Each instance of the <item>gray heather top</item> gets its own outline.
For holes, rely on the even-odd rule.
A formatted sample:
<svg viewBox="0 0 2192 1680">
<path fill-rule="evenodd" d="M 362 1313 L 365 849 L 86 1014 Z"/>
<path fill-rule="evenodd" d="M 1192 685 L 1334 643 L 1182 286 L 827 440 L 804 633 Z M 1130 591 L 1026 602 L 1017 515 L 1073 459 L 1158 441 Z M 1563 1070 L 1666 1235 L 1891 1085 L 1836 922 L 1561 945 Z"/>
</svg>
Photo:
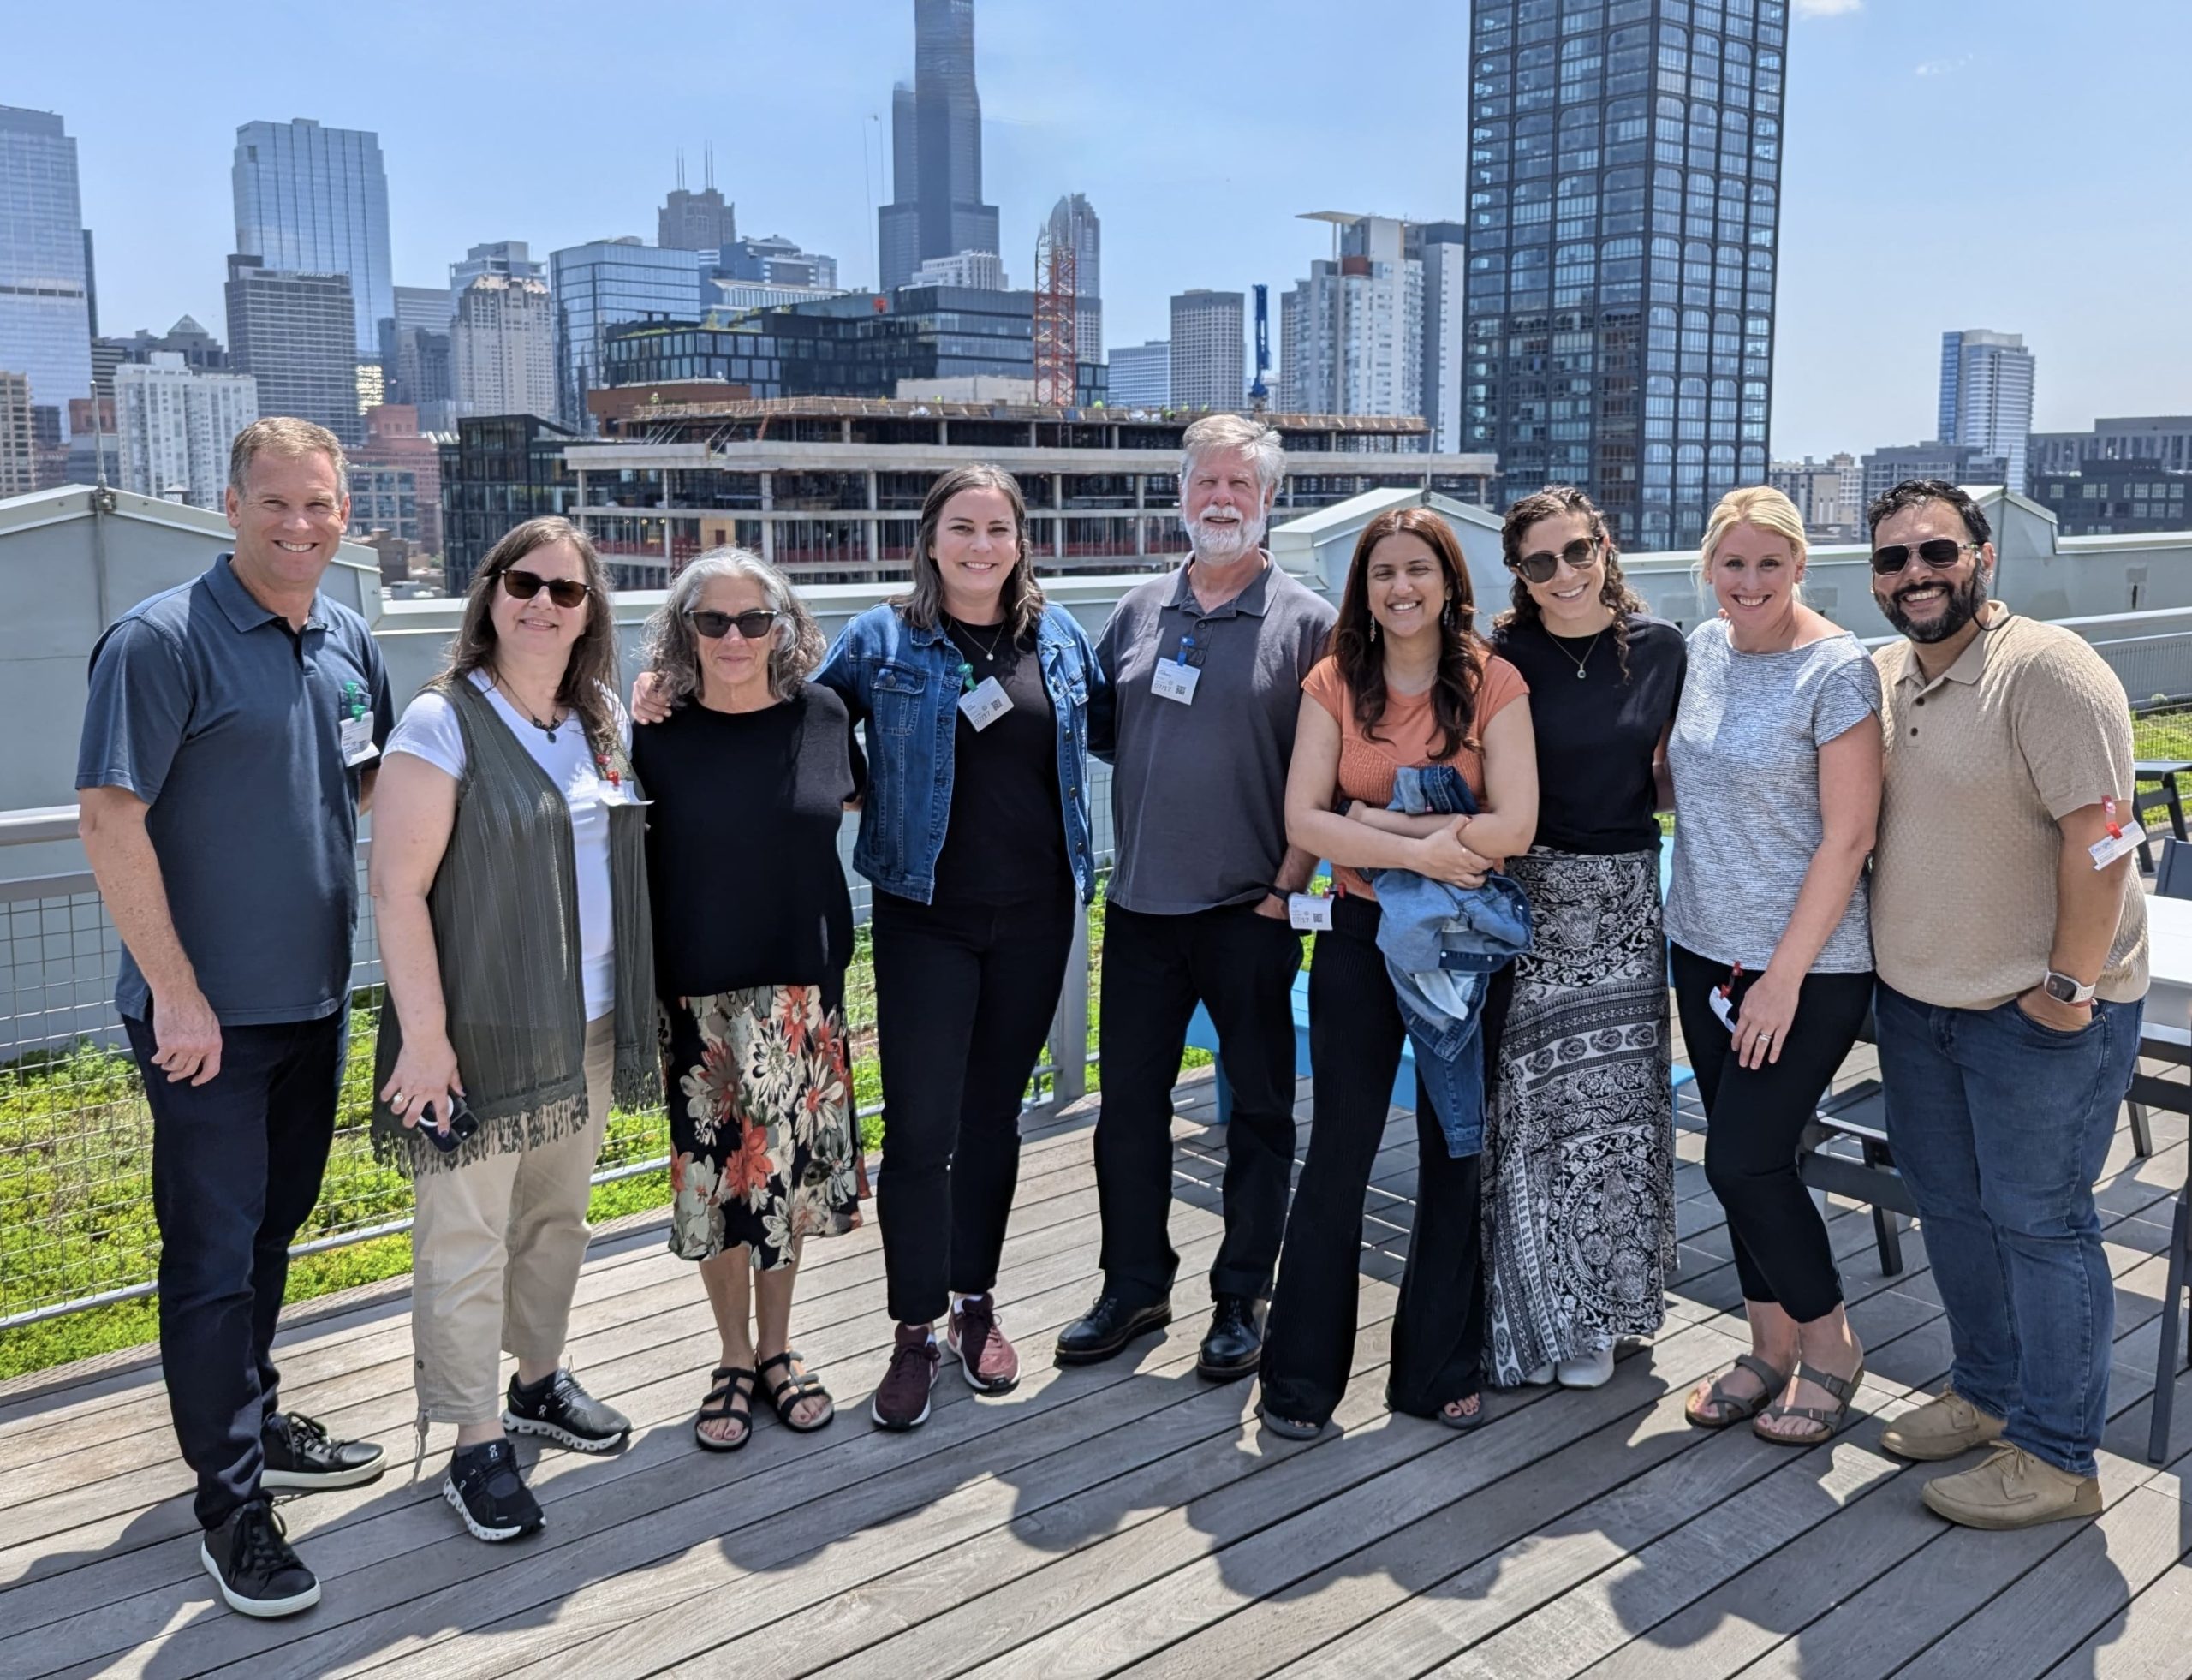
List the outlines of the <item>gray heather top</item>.
<svg viewBox="0 0 2192 1680">
<path fill-rule="evenodd" d="M 1115 858 L 1108 899 L 1144 914 L 1177 914 L 1259 900 L 1285 855 L 1284 792 L 1302 700 L 1301 682 L 1321 655 L 1336 613 L 1332 605 L 1271 563 L 1236 598 L 1204 616 L 1188 585 L 1187 567 L 1139 585 L 1121 599 L 1099 639 L 1097 654 L 1110 678 L 1111 707 L 1091 709 L 1090 750 L 1112 760 Z M 1202 670 L 1192 706 L 1154 695 L 1151 676 L 1159 659 L 1176 659 L 1188 634 Z"/>
<path fill-rule="evenodd" d="M 1882 694 L 1876 669 L 1855 637 L 1846 632 L 1782 652 L 1744 653 L 1732 648 L 1725 623 L 1715 617 L 1689 635 L 1688 674 L 1668 748 L 1677 811 L 1671 887 L 1665 916 L 1669 938 L 1712 962 L 1764 968 L 1791 916 L 1803 879 L 1823 837 L 1818 769 L 1819 747 L 1862 724 L 1876 728 Z M 1861 874 L 1844 914 L 1810 971 L 1855 974 L 1873 969 L 1867 879 Z"/>
</svg>

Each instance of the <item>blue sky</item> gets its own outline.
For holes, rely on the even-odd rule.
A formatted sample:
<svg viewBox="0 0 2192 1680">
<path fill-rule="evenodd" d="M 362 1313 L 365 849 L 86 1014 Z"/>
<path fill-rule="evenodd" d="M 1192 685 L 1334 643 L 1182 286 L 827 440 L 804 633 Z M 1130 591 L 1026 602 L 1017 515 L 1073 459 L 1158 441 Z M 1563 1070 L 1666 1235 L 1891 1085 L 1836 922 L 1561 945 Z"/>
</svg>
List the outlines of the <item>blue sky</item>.
<svg viewBox="0 0 2192 1680">
<path fill-rule="evenodd" d="M 396 282 L 436 285 L 471 242 L 521 237 L 537 251 L 626 232 L 649 237 L 680 146 L 695 186 L 706 142 L 744 234 L 780 232 L 839 257 L 847 283 L 868 283 L 891 82 L 912 73 L 910 0 L 691 3 L 386 0 L 368 8 L 110 0 L 90 9 L 13 3 L 1 28 L 0 103 L 62 111 L 79 143 L 86 217 L 98 236 L 103 329 L 163 328 L 186 310 L 221 334 L 223 261 L 234 237 L 229 166 L 237 123 L 300 116 L 379 132 L 389 174 Z M 2192 3 L 2162 0 L 1796 0 L 1790 51 L 1773 447 L 1783 456 L 1918 440 L 1933 430 L 1939 331 L 1955 325 L 2022 331 L 2039 358 L 2038 427 L 2066 430 L 2100 414 L 2192 412 L 2192 224 L 2182 196 L 2183 67 L 2192 61 Z M 1456 0 L 1277 0 L 1253 9 L 1156 1 L 977 0 L 987 198 L 999 206 L 1009 275 L 1028 284 L 1036 225 L 1061 192 L 1085 192 L 1101 217 L 1107 342 L 1163 337 L 1170 294 L 1190 287 L 1286 286 L 1329 247 L 1329 233 L 1297 213 L 1326 207 L 1461 220 L 1465 211 L 1467 4 Z"/>
</svg>

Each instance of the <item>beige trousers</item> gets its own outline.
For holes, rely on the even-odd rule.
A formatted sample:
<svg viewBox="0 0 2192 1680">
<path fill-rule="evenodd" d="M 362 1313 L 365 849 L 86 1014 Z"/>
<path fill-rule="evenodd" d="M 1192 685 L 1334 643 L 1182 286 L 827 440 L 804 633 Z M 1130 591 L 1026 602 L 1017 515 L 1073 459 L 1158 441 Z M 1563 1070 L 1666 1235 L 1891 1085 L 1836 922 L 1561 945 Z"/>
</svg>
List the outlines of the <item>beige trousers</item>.
<svg viewBox="0 0 2192 1680">
<path fill-rule="evenodd" d="M 498 1421 L 503 1405 L 497 1348 L 521 1359 L 546 1361 L 561 1357 L 572 1302 L 591 1230 L 587 1220 L 591 1173 L 602 1144 L 610 1105 L 615 1051 L 613 1013 L 588 1023 L 585 1054 L 587 1124 L 544 1146 L 499 1153 L 452 1171 L 425 1173 L 415 1178 L 414 1301 L 414 1379 L 423 1423 L 482 1424 Z"/>
</svg>

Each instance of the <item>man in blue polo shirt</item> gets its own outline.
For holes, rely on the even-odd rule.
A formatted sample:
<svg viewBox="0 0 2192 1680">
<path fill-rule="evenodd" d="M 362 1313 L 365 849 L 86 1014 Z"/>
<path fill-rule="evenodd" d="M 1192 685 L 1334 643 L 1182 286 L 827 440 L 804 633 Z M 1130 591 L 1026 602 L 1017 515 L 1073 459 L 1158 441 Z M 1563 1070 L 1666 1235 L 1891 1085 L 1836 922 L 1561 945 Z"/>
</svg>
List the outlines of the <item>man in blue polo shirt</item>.
<svg viewBox="0 0 2192 1680">
<path fill-rule="evenodd" d="M 143 1076 L 152 1117 L 152 1202 L 163 1242 L 158 1276 L 163 1367 L 182 1455 L 197 1476 L 202 1561 L 232 1608 L 259 1617 L 285 1616 L 318 1602 L 319 1583 L 287 1544 L 265 1490 L 351 1486 L 381 1472 L 380 1447 L 333 1440 L 312 1420 L 276 1409 L 277 1373 L 271 1355 L 292 1238 L 315 1205 L 331 1139 L 342 1061 L 355 903 L 355 828 L 393 713 L 384 666 L 362 618 L 318 593 L 348 519 L 346 460 L 332 433 L 296 419 L 264 419 L 235 439 L 225 508 L 236 545 L 200 578 L 139 604 L 110 627 L 93 650 L 78 772 L 81 838 L 124 948 L 116 1003 Z"/>
</svg>

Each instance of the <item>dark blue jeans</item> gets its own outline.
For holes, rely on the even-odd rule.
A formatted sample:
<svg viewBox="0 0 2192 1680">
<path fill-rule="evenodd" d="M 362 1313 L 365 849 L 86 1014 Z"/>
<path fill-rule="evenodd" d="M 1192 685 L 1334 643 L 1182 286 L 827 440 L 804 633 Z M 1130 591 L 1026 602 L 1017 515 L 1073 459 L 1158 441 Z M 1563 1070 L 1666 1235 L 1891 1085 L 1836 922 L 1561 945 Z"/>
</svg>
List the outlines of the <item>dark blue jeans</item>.
<svg viewBox="0 0 2192 1680">
<path fill-rule="evenodd" d="M 199 1480 L 194 1510 L 204 1528 L 217 1528 L 241 1504 L 258 1496 L 263 1462 L 262 1425 L 275 1408 L 278 1373 L 270 1355 L 285 1286 L 289 1243 L 316 1204 L 331 1140 L 347 1029 L 347 1011 L 317 1021 L 223 1028 L 221 1072 L 203 1087 L 173 1081 L 151 1063 L 157 1044 L 151 1022 L 122 1019 L 144 1081 L 153 1123 L 152 1204 L 162 1241 L 158 1277 L 162 1363 L 174 1423 L 184 1458 Z"/>
<path fill-rule="evenodd" d="M 2093 1194 L 2136 1061 L 2142 1004 L 2100 1003 L 2083 1030 L 2064 1034 L 2030 1020 L 2013 1001 L 1990 1010 L 1966 1010 L 1923 1004 L 1881 983 L 1874 1015 L 1891 1147 L 1920 1212 L 1929 1261 L 1951 1328 L 1953 1389 L 1983 1411 L 2008 1420 L 2004 1439 L 2067 1472 L 2091 1476 L 2104 1423 L 2113 1330 L 2113 1293 Z"/>
</svg>

